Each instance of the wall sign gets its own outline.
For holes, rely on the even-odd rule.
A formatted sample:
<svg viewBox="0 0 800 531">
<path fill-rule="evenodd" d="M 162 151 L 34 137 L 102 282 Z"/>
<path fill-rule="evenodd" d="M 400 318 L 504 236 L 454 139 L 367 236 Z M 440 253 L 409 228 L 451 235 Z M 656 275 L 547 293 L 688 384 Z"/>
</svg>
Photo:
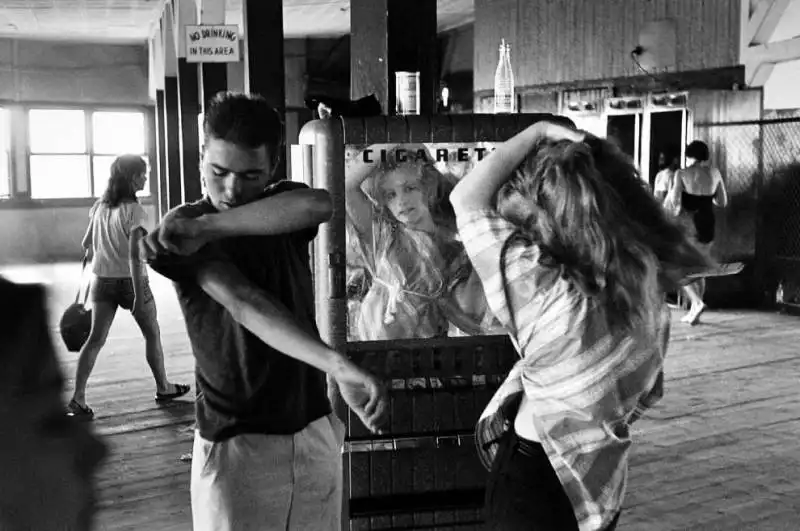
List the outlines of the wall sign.
<svg viewBox="0 0 800 531">
<path fill-rule="evenodd" d="M 186 33 L 186 60 L 190 63 L 219 63 L 238 62 L 240 58 L 239 29 L 237 25 L 186 25 L 185 29 Z"/>
</svg>

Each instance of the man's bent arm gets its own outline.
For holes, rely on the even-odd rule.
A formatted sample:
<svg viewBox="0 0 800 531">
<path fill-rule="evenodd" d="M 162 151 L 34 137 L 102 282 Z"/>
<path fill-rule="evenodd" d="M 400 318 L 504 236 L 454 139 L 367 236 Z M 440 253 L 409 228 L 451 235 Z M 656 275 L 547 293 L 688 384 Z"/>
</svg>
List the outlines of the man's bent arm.
<svg viewBox="0 0 800 531">
<path fill-rule="evenodd" d="M 332 201 L 327 190 L 305 188 L 292 190 L 266 197 L 241 206 L 213 214 L 203 216 L 204 232 L 210 239 L 216 239 L 239 236 L 252 236 L 285 234 L 315 227 L 329 220 L 333 211 Z"/>
<path fill-rule="evenodd" d="M 304 362 L 330 375 L 335 375 L 352 363 L 346 357 L 328 347 L 318 338 L 302 329 L 290 312 L 284 305 L 268 293 L 258 288 L 248 280 L 231 264 L 220 261 L 214 261 L 201 266 L 196 277 L 199 285 L 208 295 L 228 310 L 236 321 L 272 348 L 300 361 Z"/>
</svg>

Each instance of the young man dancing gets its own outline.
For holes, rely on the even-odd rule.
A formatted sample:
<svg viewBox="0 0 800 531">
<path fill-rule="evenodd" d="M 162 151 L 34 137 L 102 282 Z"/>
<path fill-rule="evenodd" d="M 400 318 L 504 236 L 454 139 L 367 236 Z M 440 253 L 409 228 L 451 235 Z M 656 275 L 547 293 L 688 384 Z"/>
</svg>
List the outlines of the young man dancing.
<svg viewBox="0 0 800 531">
<path fill-rule="evenodd" d="M 261 97 L 223 92 L 212 101 L 204 118 L 204 141 L 201 168 L 206 194 L 202 200 L 181 206 L 166 215 L 160 226 L 144 240 L 141 251 L 153 269 L 174 281 L 196 361 L 197 421 L 192 463 L 191 492 L 194 531 L 277 530 L 327 531 L 340 529 L 342 476 L 341 447 L 345 427 L 332 412 L 327 393 L 326 373 L 335 381 L 344 400 L 370 430 L 378 431 L 386 411 L 386 392 L 380 382 L 319 340 L 314 314 L 314 300 L 308 250 L 318 225 L 328 220 L 333 209 L 327 192 L 284 181 L 276 182 L 274 174 L 282 144 L 280 119 Z"/>
</svg>

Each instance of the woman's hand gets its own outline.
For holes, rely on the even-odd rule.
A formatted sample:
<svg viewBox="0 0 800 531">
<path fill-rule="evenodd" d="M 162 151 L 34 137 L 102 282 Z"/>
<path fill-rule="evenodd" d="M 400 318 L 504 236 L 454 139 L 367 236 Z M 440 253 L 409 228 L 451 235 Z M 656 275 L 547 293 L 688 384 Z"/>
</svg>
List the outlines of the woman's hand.
<svg viewBox="0 0 800 531">
<path fill-rule="evenodd" d="M 546 121 L 538 121 L 499 146 L 491 154 L 480 161 L 473 170 L 460 180 L 451 193 L 450 200 L 457 214 L 462 215 L 467 212 L 493 208 L 497 191 L 513 174 L 515 170 L 541 141 L 547 139 L 555 141 L 566 140 L 582 142 L 587 134 L 562 125 Z"/>
<path fill-rule="evenodd" d="M 567 140 L 574 142 L 581 142 L 586 138 L 586 133 L 576 130 L 560 124 L 546 121 L 541 121 L 529 127 L 534 129 L 535 144 L 542 140 L 560 141 Z"/>
</svg>

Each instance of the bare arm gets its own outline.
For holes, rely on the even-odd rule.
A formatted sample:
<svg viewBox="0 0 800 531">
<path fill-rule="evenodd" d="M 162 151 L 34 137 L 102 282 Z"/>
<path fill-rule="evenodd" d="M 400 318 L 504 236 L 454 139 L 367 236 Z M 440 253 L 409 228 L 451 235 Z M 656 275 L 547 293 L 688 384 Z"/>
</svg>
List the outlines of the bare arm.
<svg viewBox="0 0 800 531">
<path fill-rule="evenodd" d="M 285 192 L 271 196 L 228 210 L 198 218 L 203 224 L 203 232 L 208 240 L 239 236 L 251 236 L 284 234 L 315 227 L 329 220 L 333 211 L 332 202 L 328 191 L 320 189 L 300 189 Z"/>
<path fill-rule="evenodd" d="M 324 190 L 304 187 L 271 195 L 241 206 L 227 210 L 203 215 L 187 214 L 186 209 L 180 207 L 167 213 L 157 228 L 145 238 L 144 245 L 156 254 L 162 250 L 184 255 L 193 254 L 208 243 L 222 238 L 242 236 L 266 236 L 290 233 L 314 228 L 330 219 L 333 209 L 330 195 Z"/>
<path fill-rule="evenodd" d="M 236 267 L 222 261 L 211 261 L 200 267 L 196 279 L 200 287 L 212 298 L 228 310 L 236 321 L 272 348 L 288 356 L 323 371 L 336 381 L 340 395 L 368 428 L 374 432 L 379 432 L 387 411 L 387 395 L 384 388 L 376 378 L 361 369 L 345 356 L 329 347 L 314 334 L 308 333 L 297 323 L 289 310 L 279 301 L 267 292 L 259 289 L 244 277 Z"/>
<path fill-rule="evenodd" d="M 91 221 L 87 228 L 82 240 L 81 245 L 84 250 L 88 252 L 92 248 L 93 236 L 93 225 Z"/>
<path fill-rule="evenodd" d="M 450 200 L 457 213 L 484 209 L 493 207 L 495 196 L 498 190 L 511 176 L 513 172 L 523 161 L 537 142 L 545 138 L 550 138 L 554 140 L 565 139 L 580 142 L 585 138 L 584 134 L 550 122 L 537 122 L 502 144 L 493 152 L 478 163 L 472 171 L 459 181 L 450 195 Z"/>
<path fill-rule="evenodd" d="M 721 174 L 718 169 L 714 168 L 712 170 L 715 175 L 716 186 L 714 192 L 714 196 L 713 201 L 715 205 L 722 208 L 726 207 L 728 203 L 728 196 L 726 186 L 723 179 Z"/>
<path fill-rule="evenodd" d="M 351 362 L 341 354 L 331 349 L 320 340 L 301 328 L 287 308 L 279 301 L 268 293 L 258 288 L 248 280 L 232 265 L 219 261 L 215 261 L 202 266 L 197 275 L 198 284 L 208 295 L 228 310 L 234 319 L 269 346 L 291 357 L 308 364 L 328 374 L 335 375 Z"/>
<path fill-rule="evenodd" d="M 371 246 L 372 242 L 373 204 L 362 189 L 363 183 L 380 164 L 380 149 L 390 150 L 393 145 L 373 145 L 360 154 L 358 159 L 346 172 L 345 181 L 346 207 L 348 216 L 362 241 L 366 246 Z M 365 162 L 365 153 L 370 160 Z"/>
<path fill-rule="evenodd" d="M 682 173 L 682 170 L 677 170 L 673 177 L 673 183 L 667 194 L 667 199 L 664 206 L 674 214 L 678 214 L 678 208 L 681 203 L 681 197 L 684 189 Z"/>
<path fill-rule="evenodd" d="M 129 267 L 131 275 L 134 292 L 134 298 L 138 300 L 142 292 L 143 278 L 142 271 L 143 265 L 139 251 L 139 242 L 146 236 L 147 232 L 143 227 L 137 226 L 132 231 L 129 240 Z"/>
</svg>

